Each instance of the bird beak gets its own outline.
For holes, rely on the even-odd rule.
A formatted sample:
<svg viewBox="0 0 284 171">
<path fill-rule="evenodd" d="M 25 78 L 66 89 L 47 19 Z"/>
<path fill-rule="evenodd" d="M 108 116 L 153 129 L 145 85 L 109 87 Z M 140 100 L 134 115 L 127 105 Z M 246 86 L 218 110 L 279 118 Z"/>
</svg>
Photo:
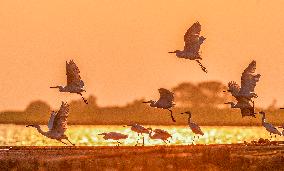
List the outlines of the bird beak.
<svg viewBox="0 0 284 171">
<path fill-rule="evenodd" d="M 284 109 L 284 108 L 280 108 L 280 109 Z"/>
<path fill-rule="evenodd" d="M 172 51 L 173 52 L 167 52 L 170 53 L 176 53 Z"/>
<path fill-rule="evenodd" d="M 34 125 L 28 125 L 25 127 L 32 127 Z"/>
<path fill-rule="evenodd" d="M 145 101 L 147 102 L 141 102 L 144 103 L 150 103 L 150 101 Z"/>
<path fill-rule="evenodd" d="M 52 88 L 58 88 L 58 86 L 51 86 L 53 87 L 49 87 Z"/>
</svg>

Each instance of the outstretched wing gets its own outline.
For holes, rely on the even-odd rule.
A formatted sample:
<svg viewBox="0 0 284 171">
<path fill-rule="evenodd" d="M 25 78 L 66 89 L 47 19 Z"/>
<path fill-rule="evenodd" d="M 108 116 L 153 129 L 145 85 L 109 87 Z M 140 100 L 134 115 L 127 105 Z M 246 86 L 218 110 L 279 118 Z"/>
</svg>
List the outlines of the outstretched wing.
<svg viewBox="0 0 284 171">
<path fill-rule="evenodd" d="M 240 95 L 247 95 L 254 91 L 256 84 L 257 81 L 258 83 L 260 76 L 260 74 L 255 75 L 256 65 L 256 61 L 252 61 L 247 68 L 246 68 L 242 74 L 241 79 L 241 84 Z"/>
<path fill-rule="evenodd" d="M 53 125 L 55 117 L 57 113 L 53 111 L 52 112 L 50 118 L 48 122 L 48 126 L 49 130 L 52 130 Z"/>
<path fill-rule="evenodd" d="M 184 49 L 185 51 L 193 53 L 197 53 L 199 52 L 200 46 L 205 39 L 204 37 L 200 37 L 201 26 L 199 22 L 196 22 L 188 29 L 184 36 L 184 40 L 185 44 Z"/>
<path fill-rule="evenodd" d="M 232 81 L 228 83 L 228 89 L 230 93 L 231 91 L 231 94 L 235 97 L 237 97 L 240 91 L 240 87 L 239 86 L 236 82 Z"/>
<path fill-rule="evenodd" d="M 174 97 L 172 92 L 166 89 L 162 88 L 160 88 L 159 90 L 158 88 L 160 95 L 160 97 L 158 101 L 157 102 L 157 103 L 161 103 L 163 105 L 161 106 L 169 107 L 173 106 Z"/>
<path fill-rule="evenodd" d="M 83 88 L 84 84 L 83 80 L 82 82 L 79 72 L 80 74 L 80 71 L 76 64 L 75 64 L 73 60 L 70 60 L 69 63 L 66 61 L 66 69 L 67 81 L 67 85 L 73 85 Z"/>
<path fill-rule="evenodd" d="M 62 104 L 59 111 L 57 113 L 54 119 L 54 120 L 53 124 L 52 129 L 51 131 L 61 135 L 62 133 L 63 135 L 67 128 L 67 118 L 69 114 L 69 105 L 66 103 L 62 102 Z"/>
</svg>

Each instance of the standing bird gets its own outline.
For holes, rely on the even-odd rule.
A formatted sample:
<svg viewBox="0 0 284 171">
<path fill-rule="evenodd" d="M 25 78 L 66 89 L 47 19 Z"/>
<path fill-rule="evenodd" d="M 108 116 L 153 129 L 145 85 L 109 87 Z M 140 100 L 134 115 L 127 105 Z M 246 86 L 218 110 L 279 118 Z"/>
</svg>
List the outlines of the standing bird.
<svg viewBox="0 0 284 171">
<path fill-rule="evenodd" d="M 119 140 L 128 138 L 128 135 L 123 134 L 115 132 L 110 132 L 106 133 L 102 133 L 97 135 L 104 135 L 103 139 L 104 138 L 106 140 L 113 139 L 111 140 L 116 140 L 118 144 L 118 147 L 121 143 L 120 144 Z"/>
<path fill-rule="evenodd" d="M 240 108 L 242 113 L 242 116 L 251 116 L 255 117 L 254 106 L 254 102 L 251 98 L 256 98 L 258 97 L 256 93 L 254 91 L 257 81 L 258 82 L 261 75 L 259 74 L 255 74 L 256 66 L 256 61 L 253 60 L 249 65 L 244 71 L 242 74 L 241 79 L 241 88 L 236 82 L 232 81 L 228 83 L 228 89 L 227 91 L 231 93 L 233 97 L 237 100 L 237 105 L 232 102 L 224 103 L 227 104 L 231 104 L 232 109 L 233 108 Z M 250 103 L 251 101 L 252 105 Z"/>
<path fill-rule="evenodd" d="M 162 88 L 158 89 L 158 90 L 160 94 L 160 97 L 158 101 L 154 101 L 152 100 L 145 102 L 142 103 L 150 103 L 150 106 L 153 107 L 159 108 L 166 109 L 169 111 L 170 111 L 172 121 L 175 122 L 176 122 L 176 121 L 173 116 L 172 111 L 170 108 L 172 108 L 175 104 L 173 103 L 174 99 L 173 93 L 170 91 L 166 89 Z"/>
<path fill-rule="evenodd" d="M 67 129 L 67 118 L 69 114 L 69 105 L 66 103 L 62 102 L 60 109 L 56 114 L 56 112 L 52 112 L 50 118 L 48 122 L 48 126 L 49 130 L 46 132 L 42 131 L 39 125 L 28 125 L 25 127 L 35 127 L 39 133 L 46 137 L 53 139 L 55 139 L 67 145 L 69 145 L 61 140 L 65 139 L 66 140 L 73 145 L 75 145 L 69 141 L 68 137 L 64 134 Z"/>
<path fill-rule="evenodd" d="M 143 137 L 143 147 L 144 145 L 144 138 L 143 133 L 149 134 L 150 131 L 146 128 L 136 123 L 132 124 L 126 126 L 131 126 L 131 130 L 137 133 L 139 138 L 140 133 Z M 139 140 L 138 138 L 137 142 L 136 147 L 137 145 Z"/>
<path fill-rule="evenodd" d="M 152 128 L 148 128 L 149 131 L 150 129 L 149 136 L 151 139 L 159 139 L 166 143 L 166 145 L 168 141 L 169 143 L 171 142 L 167 139 L 172 137 L 171 134 L 170 135 L 167 131 L 159 129 L 154 129 L 156 130 L 152 131 Z M 152 136 L 153 131 L 154 133 Z"/>
<path fill-rule="evenodd" d="M 195 123 L 193 122 L 191 122 L 191 115 L 192 115 L 190 111 L 185 112 L 180 114 L 186 114 L 190 115 L 188 117 L 188 124 L 193 133 L 197 135 L 198 139 L 199 139 L 199 135 L 203 136 L 204 134 L 200 127 Z M 195 139 L 195 136 L 194 137 Z"/>
<path fill-rule="evenodd" d="M 258 113 L 261 114 L 262 114 L 262 124 L 269 133 L 270 133 L 271 137 L 272 139 L 272 135 L 271 134 L 276 134 L 281 136 L 281 133 L 275 128 L 277 127 L 275 127 L 271 124 L 266 122 L 265 114 L 266 113 L 262 111 Z M 276 135 L 275 136 L 276 138 Z"/>
<path fill-rule="evenodd" d="M 177 57 L 191 60 L 195 60 L 200 66 L 203 71 L 207 73 L 207 69 L 201 64 L 200 60 L 202 60 L 202 59 L 199 52 L 201 44 L 203 43 L 206 38 L 202 36 L 200 36 L 201 26 L 199 22 L 196 22 L 188 29 L 184 36 L 184 44 L 185 42 L 184 48 L 181 52 L 181 50 L 177 50 L 167 53 L 175 53 Z"/>
<path fill-rule="evenodd" d="M 59 88 L 60 93 L 61 92 L 65 92 L 74 93 L 81 95 L 82 98 L 85 103 L 88 104 L 87 100 L 83 97 L 82 92 L 86 92 L 87 91 L 83 89 L 84 85 L 84 83 L 81 79 L 80 74 L 79 76 L 80 71 L 76 64 L 75 64 L 73 60 L 70 60 L 69 63 L 66 61 L 66 70 L 67 80 L 67 84 L 65 87 L 61 86 L 54 86 L 49 88 Z"/>
</svg>

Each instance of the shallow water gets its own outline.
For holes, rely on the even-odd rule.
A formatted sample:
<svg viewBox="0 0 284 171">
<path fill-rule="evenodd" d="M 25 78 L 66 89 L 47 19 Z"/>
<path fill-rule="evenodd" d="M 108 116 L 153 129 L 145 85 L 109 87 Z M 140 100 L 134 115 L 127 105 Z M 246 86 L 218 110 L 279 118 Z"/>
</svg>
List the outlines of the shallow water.
<svg viewBox="0 0 284 171">
<path fill-rule="evenodd" d="M 270 135 L 263 127 L 239 126 L 202 126 L 201 128 L 205 134 L 199 138 L 195 137 L 191 130 L 186 126 L 158 126 L 152 125 L 144 127 L 150 127 L 154 129 L 159 128 L 168 131 L 172 136 L 168 145 L 178 145 L 199 144 L 223 144 L 242 143 L 245 141 L 249 142 L 253 140 L 257 140 L 260 138 L 266 138 L 270 139 Z M 131 131 L 130 127 L 117 126 L 111 125 L 100 125 L 96 126 L 90 125 L 71 125 L 66 132 L 66 134 L 73 143 L 84 146 L 113 146 L 117 145 L 117 141 L 108 140 L 104 140 L 99 133 L 115 131 L 128 135 L 128 138 L 120 141 L 121 145 L 132 146 L 136 144 L 136 142 L 139 138 L 135 132 Z M 27 128 L 23 125 L 5 125 L 3 123 L 0 127 L 0 146 L 19 146 L 23 145 L 30 146 L 35 146 L 58 145 L 58 146 L 65 145 L 57 141 L 49 139 L 39 134 L 35 128 Z M 164 145 L 165 143 L 161 140 L 156 140 L 150 139 L 148 135 L 145 135 L 145 145 Z M 270 140 L 284 140 L 284 138 L 281 136 L 274 137 Z M 42 130 L 47 130 L 47 126 L 42 126 Z M 140 143 L 142 143 L 142 136 L 140 139 Z"/>
</svg>

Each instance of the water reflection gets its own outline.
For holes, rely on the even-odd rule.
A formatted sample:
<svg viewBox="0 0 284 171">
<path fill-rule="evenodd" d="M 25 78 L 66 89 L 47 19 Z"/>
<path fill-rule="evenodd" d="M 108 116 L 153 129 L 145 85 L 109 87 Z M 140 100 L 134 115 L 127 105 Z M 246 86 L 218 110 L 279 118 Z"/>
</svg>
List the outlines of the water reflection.
<svg viewBox="0 0 284 171">
<path fill-rule="evenodd" d="M 169 145 L 177 145 L 200 144 L 222 144 L 241 143 L 244 141 L 258 140 L 260 138 L 270 138 L 270 136 L 263 127 L 249 127 L 227 126 L 223 127 L 215 126 L 203 126 L 201 127 L 204 133 L 198 140 L 187 126 L 147 126 L 145 127 L 159 128 L 168 131 L 172 136 Z M 127 134 L 129 138 L 121 141 L 122 145 L 130 146 L 134 146 L 138 138 L 137 133 L 131 131 L 129 127 L 107 125 L 93 126 L 89 125 L 85 126 L 79 125 L 74 126 L 69 126 L 66 134 L 67 134 L 70 140 L 77 145 L 88 146 L 113 146 L 117 145 L 117 141 L 105 140 L 98 134 L 104 132 L 109 132 L 113 131 Z M 65 144 L 44 137 L 37 132 L 36 129 L 26 127 L 22 125 L 0 125 L 0 145 L 7 145 L 11 146 L 18 145 L 34 145 L 39 146 L 52 145 L 56 145 L 60 146 Z M 145 135 L 145 146 L 154 145 L 164 145 L 165 143 L 160 140 L 153 140 L 148 137 L 148 135 Z M 276 138 L 273 136 L 272 140 L 284 140 L 284 138 L 277 136 Z M 47 126 L 41 126 L 46 130 L 47 130 Z M 142 143 L 142 136 L 139 141 Z"/>
</svg>

